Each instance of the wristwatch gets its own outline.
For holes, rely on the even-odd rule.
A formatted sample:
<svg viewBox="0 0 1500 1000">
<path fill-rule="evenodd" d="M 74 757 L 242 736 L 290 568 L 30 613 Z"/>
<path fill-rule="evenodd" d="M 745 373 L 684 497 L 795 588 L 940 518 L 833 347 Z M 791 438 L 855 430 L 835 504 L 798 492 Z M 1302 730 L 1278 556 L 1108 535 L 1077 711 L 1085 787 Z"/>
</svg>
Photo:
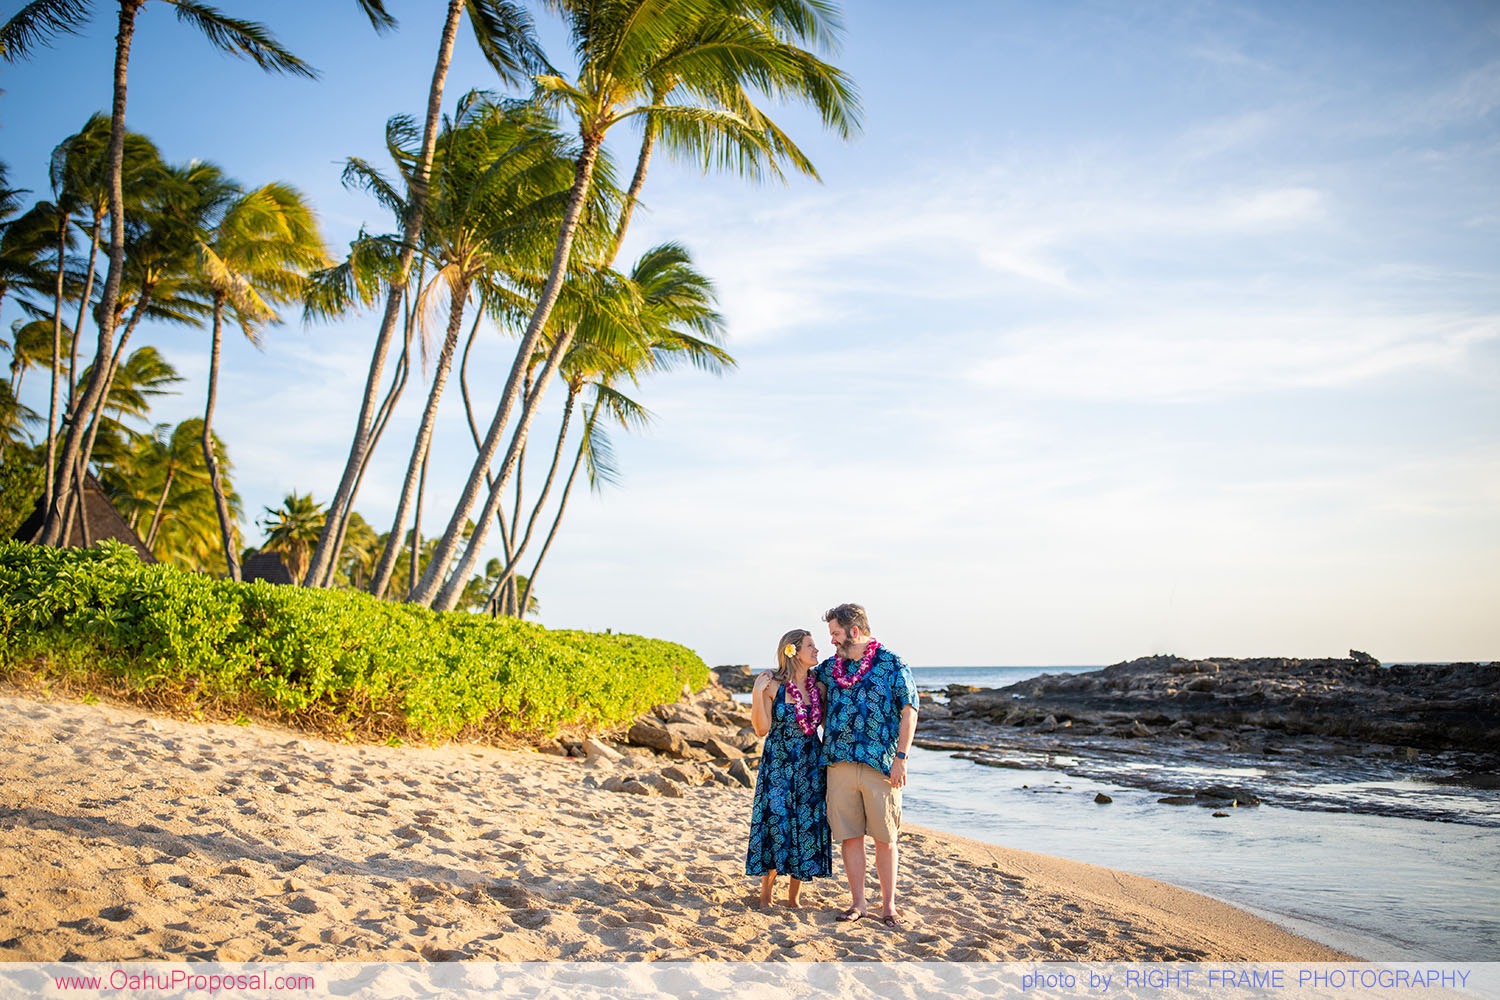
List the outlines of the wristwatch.
<svg viewBox="0 0 1500 1000">
<path fill-rule="evenodd" d="M 904 760 L 908 759 L 907 753 L 897 750 L 894 756 L 898 759 Z"/>
</svg>

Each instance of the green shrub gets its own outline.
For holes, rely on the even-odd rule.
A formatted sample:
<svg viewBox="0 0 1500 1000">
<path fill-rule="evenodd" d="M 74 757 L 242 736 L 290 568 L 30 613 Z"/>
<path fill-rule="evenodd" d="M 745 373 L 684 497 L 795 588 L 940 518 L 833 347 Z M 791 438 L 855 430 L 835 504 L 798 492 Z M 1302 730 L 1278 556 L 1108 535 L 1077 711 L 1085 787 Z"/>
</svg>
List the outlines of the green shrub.
<svg viewBox="0 0 1500 1000">
<path fill-rule="evenodd" d="M 406 737 L 433 742 L 461 735 L 533 736 L 565 726 L 603 728 L 622 725 L 654 704 L 676 700 L 685 684 L 696 690 L 708 682 L 707 668 L 695 653 L 678 644 L 635 636 L 548 630 L 537 624 L 383 602 L 361 593 L 217 580 L 162 565 L 144 566 L 129 547 L 108 541 L 93 549 L 54 549 L 12 542 L 0 544 L 0 674 L 60 678 L 88 689 L 114 687 L 186 708 L 236 718 L 246 711 L 298 725 L 383 740 Z"/>
</svg>

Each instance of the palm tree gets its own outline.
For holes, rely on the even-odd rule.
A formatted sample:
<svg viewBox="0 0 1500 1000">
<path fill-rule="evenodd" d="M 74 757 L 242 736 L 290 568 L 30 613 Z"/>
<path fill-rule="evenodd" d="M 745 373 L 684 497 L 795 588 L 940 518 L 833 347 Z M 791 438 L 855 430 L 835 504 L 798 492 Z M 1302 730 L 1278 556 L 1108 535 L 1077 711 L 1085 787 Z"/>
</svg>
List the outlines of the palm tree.
<svg viewBox="0 0 1500 1000">
<path fill-rule="evenodd" d="M 294 580 L 301 579 L 306 572 L 309 559 L 323 528 L 325 513 L 322 506 L 316 503 L 310 494 L 300 494 L 293 492 L 286 496 L 281 507 L 274 509 L 266 508 L 268 516 L 261 522 L 269 534 L 261 547 L 263 551 L 280 551 L 285 558 L 289 572 Z"/>
<path fill-rule="evenodd" d="M 664 146 L 676 153 L 753 176 L 781 173 L 783 164 L 811 174 L 811 163 L 751 97 L 751 88 L 775 100 L 805 102 L 817 109 L 825 125 L 849 137 L 858 127 L 858 105 L 851 85 L 842 73 L 797 44 L 811 33 L 814 42 L 826 40 L 830 18 L 809 19 L 810 12 L 828 13 L 827 4 L 813 0 L 547 0 L 565 19 L 580 67 L 572 82 L 552 73 L 536 78 L 541 93 L 576 120 L 581 143 L 569 205 L 559 228 L 552 263 L 486 437 L 447 528 L 413 600 L 451 611 L 475 562 L 542 397 L 570 345 L 571 333 L 565 329 L 556 337 L 538 381 L 539 389 L 525 400 L 498 473 L 491 479 L 490 470 L 521 394 L 524 377 L 558 299 L 592 179 L 607 133 L 620 122 L 640 116 Z M 486 481 L 492 482 L 475 530 L 445 585 L 439 575 L 458 549 L 460 528 L 470 519 Z"/>
<path fill-rule="evenodd" d="M 95 113 L 80 131 L 55 147 L 48 167 L 58 225 L 58 257 L 64 258 L 71 241 L 66 229 L 73 223 L 89 238 L 74 329 L 68 336 L 69 350 L 66 402 L 62 408 L 63 420 L 70 420 L 77 403 L 79 336 L 92 300 L 98 257 L 111 198 L 108 155 L 111 126 L 109 116 Z M 143 210 L 145 197 L 159 189 L 164 179 L 164 168 L 157 148 L 145 137 L 127 131 L 123 142 L 122 185 L 126 218 Z M 59 397 L 62 384 L 61 361 L 63 329 L 62 318 L 65 291 L 60 267 L 54 294 L 53 350 L 46 459 L 45 503 L 50 510 L 55 500 L 54 480 L 59 422 Z"/>
<path fill-rule="evenodd" d="M 162 423 L 148 434 L 133 434 L 124 449 L 101 468 L 101 481 L 116 506 L 158 559 L 191 570 L 208 570 L 221 547 L 214 498 L 201 446 L 202 419 L 190 418 L 174 427 Z M 226 489 L 231 509 L 238 515 L 239 501 L 231 486 Z M 227 459 L 220 464 L 227 483 L 229 469 Z M 219 455 L 224 453 L 222 442 L 216 442 Z"/>
<path fill-rule="evenodd" d="M 430 185 L 421 246 L 430 268 L 428 282 L 418 293 L 414 309 L 419 318 L 427 313 L 427 304 L 439 288 L 447 291 L 449 309 L 446 330 L 385 550 L 371 584 L 371 592 L 381 597 L 389 582 L 418 486 L 473 285 L 481 281 L 492 300 L 503 293 L 502 282 L 523 285 L 542 254 L 568 188 L 571 173 L 563 140 L 550 120 L 526 105 L 497 103 L 486 95 L 472 93 L 460 102 L 456 115 L 440 138 Z"/>
<path fill-rule="evenodd" d="M 129 59 L 138 15 L 147 0 L 116 0 L 118 8 L 110 139 L 108 148 L 110 235 L 109 264 L 99 309 L 99 332 L 92 378 L 75 410 L 76 415 L 91 412 L 107 391 L 107 361 L 114 353 L 113 343 L 116 306 L 123 278 L 125 248 L 123 166 Z M 230 17 L 197 0 L 162 0 L 175 9 L 178 19 L 200 30 L 213 46 L 250 59 L 264 70 L 315 77 L 313 69 L 282 46 L 262 24 Z M 10 62 L 24 57 L 55 35 L 76 33 L 103 0 L 31 0 L 0 28 L 0 55 Z M 76 418 L 70 424 L 57 479 L 57 494 L 66 495 L 81 478 L 79 456 L 84 447 L 84 421 Z M 54 496 L 41 541 L 55 546 L 63 535 L 64 520 Z M 356 0 L 378 30 L 394 25 L 394 20 L 385 12 L 383 0 Z"/>
<path fill-rule="evenodd" d="M 101 421 L 124 351 L 141 322 L 148 317 L 176 323 L 196 323 L 208 313 L 203 288 L 195 269 L 195 236 L 221 214 L 235 188 L 216 166 L 198 161 L 183 167 L 163 167 L 150 175 L 153 183 L 144 197 L 137 217 L 130 222 L 121 282 L 110 327 L 121 332 L 104 364 L 93 363 L 79 381 L 103 386 L 104 392 L 91 408 L 86 397 L 76 402 L 70 414 L 70 429 L 81 428 L 81 443 L 72 472 L 78 478 L 91 462 Z M 62 524 L 66 530 L 79 508 L 79 492 L 62 490 L 59 495 Z"/>
<path fill-rule="evenodd" d="M 213 444 L 212 421 L 216 404 L 225 314 L 229 310 L 247 338 L 259 345 L 259 331 L 263 324 L 280 321 L 274 307 L 301 297 L 309 271 L 331 264 L 313 213 L 297 190 L 279 182 L 236 195 L 213 226 L 198 239 L 201 274 L 213 302 L 209 376 L 201 443 L 212 486 L 229 577 L 237 582 L 240 578 L 236 532 L 226 500 Z"/>
<path fill-rule="evenodd" d="M 579 471 L 586 462 L 591 483 L 596 488 L 612 478 L 608 440 L 597 419 L 604 413 L 626 429 L 645 426 L 651 418 L 648 411 L 616 388 L 626 379 L 637 386 L 643 374 L 668 371 L 685 362 L 718 375 L 736 364 L 722 347 L 724 320 L 716 310 L 712 283 L 693 267 L 688 251 L 678 244 L 663 244 L 644 253 L 627 278 L 619 276 L 581 296 L 571 321 L 577 332 L 561 369 L 566 388 L 563 418 L 551 466 L 524 531 L 501 580 L 512 575 L 531 538 L 558 471 L 573 407 L 585 387 L 592 387 L 594 399 L 547 537 L 529 577 L 534 580 L 557 534 Z M 527 604 L 524 589 L 505 611 L 516 613 Z M 612 298 L 623 303 L 619 308 L 604 307 Z"/>
<path fill-rule="evenodd" d="M 382 321 L 376 339 L 360 411 L 345 469 L 330 508 L 325 530 L 312 559 L 306 585 L 327 586 L 348 516 L 352 511 L 361 477 L 376 439 L 377 402 L 385 364 L 399 320 L 427 202 L 427 187 L 436 143 L 446 80 L 462 15 L 467 11 L 477 41 L 488 62 L 503 82 L 513 83 L 549 68 L 536 41 L 529 15 L 521 5 L 503 0 L 449 0 L 429 92 L 420 148 L 408 180 L 401 242 L 388 289 Z"/>
</svg>

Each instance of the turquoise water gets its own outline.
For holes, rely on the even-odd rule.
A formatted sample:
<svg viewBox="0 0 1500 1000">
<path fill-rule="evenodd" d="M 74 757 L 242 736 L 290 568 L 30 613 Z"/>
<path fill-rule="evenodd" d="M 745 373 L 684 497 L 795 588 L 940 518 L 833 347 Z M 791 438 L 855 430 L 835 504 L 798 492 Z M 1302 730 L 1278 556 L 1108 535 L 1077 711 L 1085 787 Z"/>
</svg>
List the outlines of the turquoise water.
<svg viewBox="0 0 1500 1000">
<path fill-rule="evenodd" d="M 937 751 L 914 749 L 904 811 L 909 822 L 995 844 L 1098 864 L 1171 882 L 1252 909 L 1308 936 L 1373 961 L 1500 961 L 1500 827 L 1460 821 L 1440 822 L 1396 816 L 1262 806 L 1215 818 L 1211 809 L 1162 805 L 1160 793 L 1065 774 L 1056 769 L 1021 770 L 987 767 Z M 936 690 L 953 683 L 998 687 L 1045 673 L 1081 672 L 1091 667 L 913 668 L 919 689 Z M 1419 797 L 1432 794 L 1431 785 L 1384 781 L 1377 789 L 1355 780 L 1318 787 L 1330 801 L 1370 795 Z M 1473 817 L 1487 821 L 1500 814 L 1500 792 L 1468 789 L 1453 793 L 1466 797 Z M 1205 783 L 1244 779 L 1235 769 L 1205 759 L 1198 770 Z M 1099 791 L 1115 800 L 1101 807 L 1092 801 Z"/>
</svg>

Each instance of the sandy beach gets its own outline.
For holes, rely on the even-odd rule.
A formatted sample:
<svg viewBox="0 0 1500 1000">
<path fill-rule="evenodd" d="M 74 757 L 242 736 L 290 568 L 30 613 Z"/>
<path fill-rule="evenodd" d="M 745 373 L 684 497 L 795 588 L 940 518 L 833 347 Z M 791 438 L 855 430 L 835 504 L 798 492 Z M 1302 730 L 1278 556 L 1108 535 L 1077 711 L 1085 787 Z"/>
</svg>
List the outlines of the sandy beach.
<svg viewBox="0 0 1500 1000">
<path fill-rule="evenodd" d="M 433 960 L 982 961 L 1330 961 L 1348 957 L 1223 903 L 1151 879 L 909 827 L 902 837 L 903 928 L 834 922 L 848 897 L 837 879 L 810 883 L 797 910 L 778 903 L 765 912 L 752 906 L 756 880 L 742 875 L 750 791 L 717 784 L 685 786 L 680 797 L 638 797 L 599 788 L 609 776 L 660 771 L 665 762 L 647 754 L 612 762 L 470 746 L 423 748 L 337 744 L 270 726 L 196 723 L 152 716 L 132 707 L 44 701 L 0 690 L 0 960 L 389 961 Z"/>
</svg>

